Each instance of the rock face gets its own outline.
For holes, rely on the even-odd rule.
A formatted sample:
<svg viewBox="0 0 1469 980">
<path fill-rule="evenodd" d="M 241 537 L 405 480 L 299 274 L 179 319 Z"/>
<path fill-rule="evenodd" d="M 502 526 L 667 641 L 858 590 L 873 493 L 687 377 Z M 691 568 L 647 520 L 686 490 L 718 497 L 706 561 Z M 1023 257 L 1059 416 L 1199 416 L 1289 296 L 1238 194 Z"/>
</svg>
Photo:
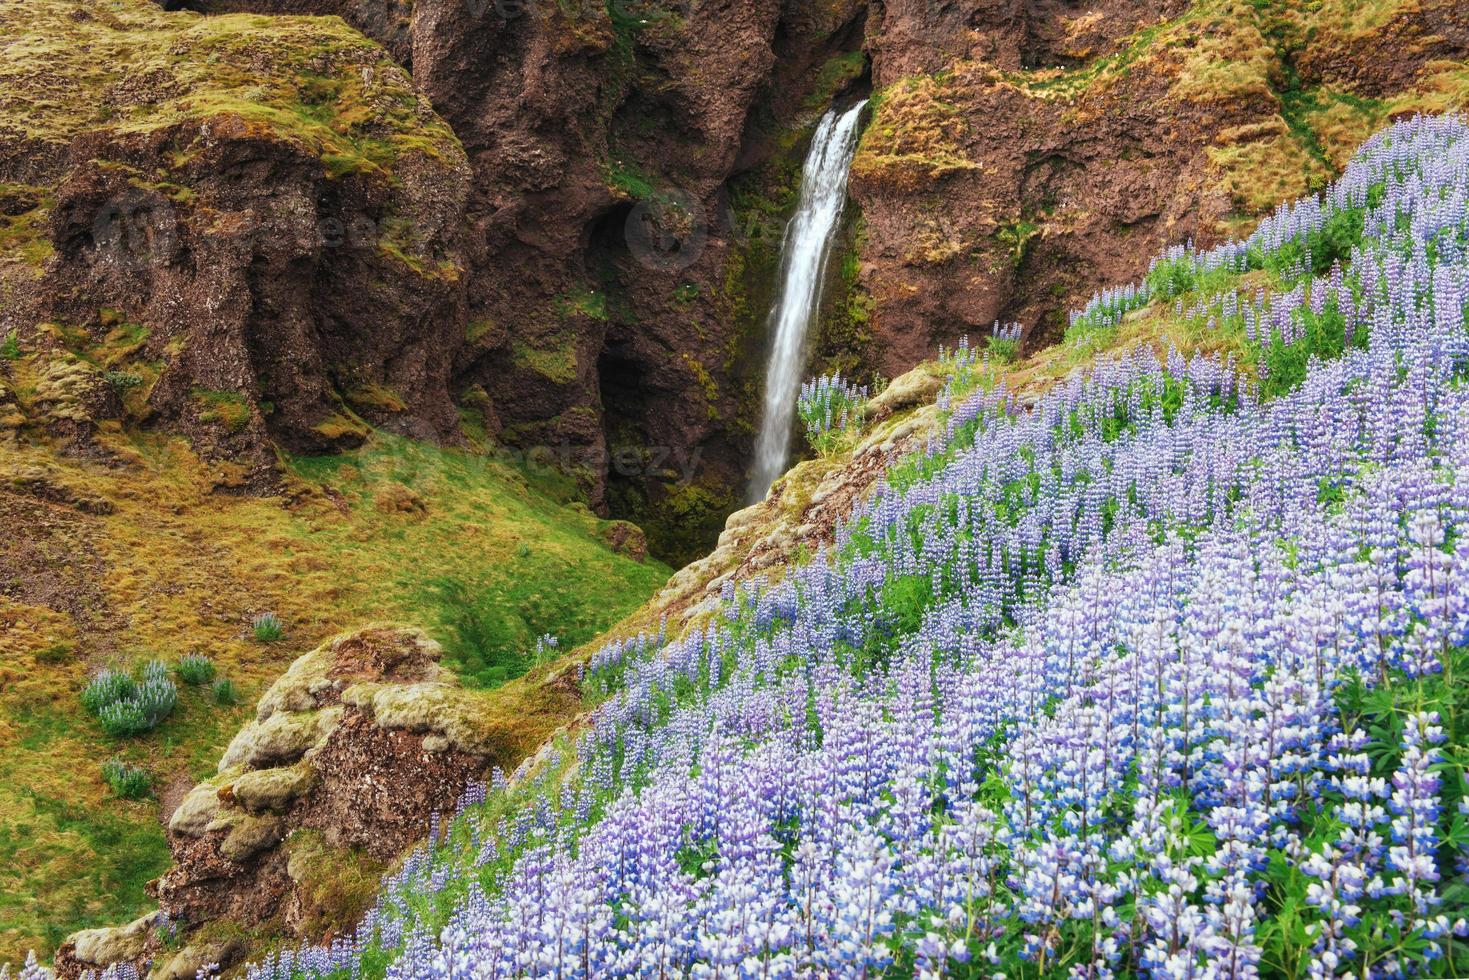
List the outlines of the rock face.
<svg viewBox="0 0 1469 980">
<path fill-rule="evenodd" d="M 219 761 L 219 774 L 190 791 L 168 820 L 168 837 L 175 864 L 150 887 L 160 911 L 121 928 L 84 931 L 71 937 L 56 955 L 58 973 L 65 978 L 125 960 L 157 978 L 191 977 L 199 965 L 243 955 L 247 946 L 230 938 L 242 932 L 319 938 L 325 931 L 351 925 L 375 896 L 379 875 L 412 844 L 425 836 L 434 813 L 451 814 L 468 781 L 483 778 L 494 765 L 512 767 L 520 759 L 512 743 L 501 740 L 482 708 L 439 665 L 439 647 L 415 629 L 372 626 L 332 641 L 298 659 L 260 699 L 255 718 L 238 733 Z M 165 950 L 158 931 L 165 922 L 180 932 L 182 951 Z"/>
<path fill-rule="evenodd" d="M 169 14 L 147 0 L 123 0 L 104 9 L 46 0 L 0 11 L 0 26 L 56 39 L 63 62 L 25 47 L 0 52 L 0 333 L 52 321 L 107 335 L 111 316 L 147 330 L 120 370 L 142 379 L 151 420 L 187 430 L 208 454 L 243 461 L 242 486 L 269 484 L 275 443 L 299 452 L 324 452 L 361 440 L 371 424 L 426 438 L 507 444 L 574 474 L 593 507 L 647 526 L 652 552 L 677 563 L 700 555 L 740 493 L 758 404 L 764 320 L 804 130 L 838 93 L 872 85 L 877 98 L 851 181 L 855 205 L 832 276 L 818 364 L 895 377 L 962 333 L 983 333 L 995 319 L 1023 322 L 1031 349 L 1058 336 L 1067 310 L 1100 284 L 1136 278 L 1158 246 L 1192 237 L 1202 244 L 1247 225 L 1277 201 L 1321 184 L 1357 141 L 1392 114 L 1464 104 L 1469 26 L 1454 0 L 1378 4 L 1368 16 L 1344 0 L 1315 3 L 968 0 L 943 6 L 907 0 L 663 0 L 417 0 L 178 0 Z"/>
<path fill-rule="evenodd" d="M 1137 279 L 1158 249 L 1193 237 L 1201 246 L 1242 228 L 1278 202 L 1319 187 L 1364 137 L 1393 115 L 1463 106 L 1469 87 L 1462 64 L 1469 51 L 1469 16 L 1455 0 L 1380 5 L 1369 17 L 1350 4 L 1132 2 L 1020 3 L 978 0 L 938 6 L 904 0 L 881 0 L 870 8 L 867 42 L 880 102 L 856 161 L 851 186 L 867 223 L 860 278 L 871 296 L 876 365 L 891 377 L 963 333 L 985 334 L 995 320 L 1021 322 L 1032 350 L 1059 337 L 1067 312 L 1102 285 Z"/>
<path fill-rule="evenodd" d="M 401 414 L 426 435 L 446 435 L 458 424 L 450 390 L 451 357 L 463 317 L 462 219 L 471 174 L 458 141 L 381 49 L 339 22 L 165 14 L 142 1 L 95 8 L 52 1 L 0 10 L 0 28 L 8 37 L 31 33 L 66 48 L 57 65 L 49 54 L 10 48 L 0 56 L 0 190 L 11 195 L 0 331 L 28 334 L 47 320 L 90 331 L 99 343 L 119 319 L 140 326 L 139 341 L 121 368 L 146 387 L 151 416 L 192 433 L 204 451 L 246 461 L 258 482 L 269 480 L 269 438 L 297 451 L 320 452 L 361 440 L 364 418 L 389 425 Z"/>
<path fill-rule="evenodd" d="M 52 320 L 104 334 L 109 313 L 146 328 L 148 337 L 125 368 L 146 379 L 151 420 L 187 430 L 208 454 L 247 461 L 254 484 L 269 484 L 272 444 L 318 454 L 362 440 L 369 423 L 427 439 L 502 441 L 576 474 L 592 506 L 645 521 L 676 505 L 681 519 L 716 527 L 743 475 L 761 338 L 730 333 L 731 280 L 747 233 L 732 221 L 726 181 L 770 156 L 783 134 L 797 133 L 853 73 L 831 72 L 829 62 L 861 45 L 863 8 L 858 0 L 812 6 L 801 0 L 740 0 L 673 6 L 497 0 L 220 0 L 169 4 L 168 14 L 147 0 L 126 0 L 99 12 L 60 0 L 0 12 L 6 34 L 28 31 L 79 51 L 104 52 L 98 71 L 67 63 L 61 72 L 92 111 L 64 111 L 44 95 L 57 67 L 25 50 L 0 53 L 0 192 L 5 309 L 0 311 L 0 336 Z"/>
</svg>

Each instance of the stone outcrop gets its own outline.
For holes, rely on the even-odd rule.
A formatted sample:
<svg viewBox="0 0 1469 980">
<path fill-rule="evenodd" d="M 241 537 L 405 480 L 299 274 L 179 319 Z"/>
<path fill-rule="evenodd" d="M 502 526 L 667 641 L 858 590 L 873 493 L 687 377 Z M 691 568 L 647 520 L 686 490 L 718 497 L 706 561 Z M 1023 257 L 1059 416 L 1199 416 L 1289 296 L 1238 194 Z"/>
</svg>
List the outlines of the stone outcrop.
<svg viewBox="0 0 1469 980">
<path fill-rule="evenodd" d="M 451 814 L 468 781 L 484 778 L 493 766 L 513 768 L 523 752 L 477 694 L 464 690 L 439 663 L 439 647 L 417 630 L 375 625 L 335 639 L 296 660 L 259 700 L 254 719 L 241 729 L 220 758 L 217 775 L 193 788 L 173 812 L 166 827 L 174 865 L 149 887 L 160 911 L 120 928 L 87 930 L 71 936 L 56 956 L 58 973 L 66 978 L 126 960 L 156 978 L 192 977 L 196 966 L 245 954 L 247 946 L 229 937 L 250 933 L 318 938 L 326 931 L 350 926 L 372 900 L 379 875 L 427 833 L 433 814 Z M 163 927 L 176 931 L 178 941 L 166 948 L 160 938 Z"/>
<path fill-rule="evenodd" d="M 12 45 L 0 57 L 0 187 L 11 191 L 0 280 L 9 301 L 0 310 L 0 331 L 33 346 L 37 324 L 51 322 L 87 332 L 98 346 L 123 322 L 137 333 L 115 373 L 143 387 L 148 419 L 188 431 L 205 453 L 244 460 L 258 486 L 271 483 L 271 440 L 298 451 L 319 452 L 360 442 L 368 421 L 432 436 L 448 435 L 458 423 L 450 385 L 452 351 L 463 335 L 463 219 L 471 172 L 458 140 L 382 49 L 340 22 L 165 14 L 143 0 L 101 8 L 51 0 L 0 10 L 0 33 L 48 39 L 59 56 Z M 53 379 L 61 397 L 78 397 L 88 381 L 73 372 Z"/>
</svg>

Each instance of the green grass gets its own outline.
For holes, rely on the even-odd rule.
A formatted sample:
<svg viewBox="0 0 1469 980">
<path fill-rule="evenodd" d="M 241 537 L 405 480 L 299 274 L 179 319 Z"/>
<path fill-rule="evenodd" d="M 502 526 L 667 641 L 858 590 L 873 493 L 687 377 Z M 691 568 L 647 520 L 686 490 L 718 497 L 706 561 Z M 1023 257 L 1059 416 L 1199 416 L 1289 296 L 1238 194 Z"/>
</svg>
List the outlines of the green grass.
<svg viewBox="0 0 1469 980">
<path fill-rule="evenodd" d="M 338 19 L 228 14 L 210 17 L 165 12 L 144 0 L 99 0 L 94 18 L 73 18 L 74 5 L 64 0 L 41 0 L 33 5 L 0 7 L 0 34 L 20 40 L 0 53 L 0 72 L 13 99 L 0 99 L 0 120 L 37 139 L 63 141 L 80 131 L 105 125 L 127 132 L 146 133 L 189 121 L 229 115 L 261 135 L 291 141 L 318 155 L 329 176 L 390 169 L 401 155 L 412 152 L 443 158 L 463 155 L 455 136 L 440 119 L 423 111 L 411 86 L 381 48 Z M 160 98 L 119 97 L 120 81 L 156 75 L 175 81 Z"/>
<path fill-rule="evenodd" d="M 591 637 L 639 606 L 668 579 L 668 567 L 615 554 L 601 539 L 607 523 L 569 502 L 574 489 L 554 473 L 376 434 L 361 448 L 336 457 L 288 459 L 283 495 L 262 497 L 217 494 L 215 465 L 198 459 L 180 438 L 127 430 L 107 438 L 128 467 L 100 468 L 24 443 L 0 445 L 0 470 L 44 465 L 57 483 L 111 503 L 114 512 L 32 528 L 26 541 L 80 601 L 50 609 L 50 594 L 0 595 L 0 620 L 12 621 L 0 670 L 0 960 L 18 963 L 32 947 L 46 960 L 65 935 L 78 928 L 125 923 L 154 907 L 142 887 L 169 863 L 156 800 L 120 800 L 105 783 L 99 764 L 110 758 L 148 772 L 156 796 L 212 773 L 222 750 L 252 711 L 256 699 L 293 659 L 332 635 L 383 619 L 423 626 L 448 647 L 448 660 L 473 685 L 488 686 L 521 669 L 541 632 L 557 635 L 564 650 Z M 120 741 L 107 737 L 77 697 L 97 666 L 158 658 L 173 664 L 189 652 L 207 656 L 218 669 L 213 685 L 180 683 L 176 710 L 147 735 Z M 538 706 L 521 680 L 484 695 L 503 708 L 506 745 L 541 739 L 575 704 Z M 472 601 L 504 608 L 506 627 L 490 644 L 466 643 L 453 631 L 455 604 L 437 585 L 445 576 L 459 580 Z M 250 621 L 264 608 L 275 611 L 288 628 L 283 640 L 256 642 Z M 397 486 L 411 491 L 424 505 L 413 514 L 382 505 Z M 498 676 L 481 676 L 499 651 L 512 651 L 523 660 Z M 24 354 L 16 366 L 25 377 L 35 355 Z"/>
<path fill-rule="evenodd" d="M 537 637 L 553 633 L 566 648 L 585 642 L 638 606 L 667 579 L 670 569 L 656 561 L 638 562 L 610 551 L 598 535 L 603 522 L 584 510 L 561 505 L 531 485 L 535 478 L 510 463 L 378 434 L 362 451 L 344 456 L 293 459 L 290 466 L 298 476 L 331 484 L 349 500 L 355 516 L 372 529 L 364 534 L 357 521 L 325 534 L 320 543 L 354 557 L 350 565 L 388 586 L 379 597 L 386 615 L 422 625 L 445 647 L 448 660 L 472 685 L 495 686 L 525 671 Z M 407 485 L 431 503 L 420 519 L 382 514 L 375 506 L 376 493 L 389 484 Z M 467 540 L 479 557 L 468 561 L 462 550 Z"/>
<path fill-rule="evenodd" d="M 71 799 L 35 792 L 21 792 L 30 813 L 6 827 L 7 832 L 0 835 L 0 938 L 11 932 L 16 922 L 37 921 L 40 939 L 53 948 L 74 929 L 118 924 L 118 913 L 144 908 L 148 902 L 144 886 L 168 867 L 168 852 L 161 825 L 154 819 L 136 819 L 154 809 L 145 803 L 119 801 L 79 810 Z M 84 885 L 60 879 L 43 893 L 31 889 L 27 872 L 38 863 L 85 872 Z"/>
</svg>

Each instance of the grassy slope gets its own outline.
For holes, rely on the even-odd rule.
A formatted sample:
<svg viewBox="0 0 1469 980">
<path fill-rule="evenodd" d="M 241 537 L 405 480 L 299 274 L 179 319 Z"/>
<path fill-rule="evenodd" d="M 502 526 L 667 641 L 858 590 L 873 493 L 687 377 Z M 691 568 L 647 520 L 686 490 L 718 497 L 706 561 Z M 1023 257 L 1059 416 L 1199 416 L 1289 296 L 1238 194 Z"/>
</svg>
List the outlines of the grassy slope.
<svg viewBox="0 0 1469 980">
<path fill-rule="evenodd" d="M 208 770 L 261 688 L 292 658 L 327 634 L 373 618 L 397 617 L 441 628 L 453 613 L 426 582 L 451 573 L 471 578 L 471 597 L 498 589 L 509 602 L 525 601 L 535 628 L 578 638 L 630 608 L 661 582 L 667 570 L 615 556 L 600 541 L 597 521 L 549 501 L 508 466 L 470 467 L 461 455 L 378 440 L 357 456 L 363 470 L 355 477 L 303 461 L 289 503 L 216 494 L 233 479 L 227 467 L 204 466 L 181 441 L 114 428 L 104 436 L 125 466 L 112 470 L 60 458 L 43 432 L 62 384 L 47 374 L 60 362 L 29 352 L 18 360 L 0 360 L 0 382 L 20 403 L 0 410 L 0 517 L 11 530 L 0 543 L 0 963 L 53 945 L 71 928 L 125 920 L 147 906 L 142 888 L 167 862 L 156 803 L 113 800 L 102 785 L 97 766 L 112 754 L 148 766 L 160 795 Z M 166 13 L 149 0 L 0 0 L 0 153 L 63 166 L 65 148 L 81 134 L 109 129 L 125 139 L 183 127 L 172 167 L 188 165 L 190 127 L 206 122 L 263 139 L 288 141 L 320 159 L 327 175 L 367 172 L 391 183 L 393 166 L 405 153 L 461 159 L 457 138 L 412 89 L 410 78 L 381 49 L 338 19 Z M 153 736 L 119 746 L 80 713 L 76 693 L 96 666 L 156 656 L 171 660 L 191 650 L 209 654 L 240 688 L 240 707 L 215 707 L 206 692 L 185 689 L 179 710 Z M 0 194 L 36 207 L 0 218 L 0 267 L 39 268 L 51 254 L 46 228 L 50 188 L 0 185 Z M 135 337 L 120 336 L 78 356 L 102 369 L 127 367 L 141 384 L 123 397 L 134 417 L 158 366 L 127 357 Z M 373 465 L 388 451 L 419 459 L 413 473 L 401 479 L 427 507 L 399 510 L 400 490 L 379 510 Z M 9 489 L 12 480 L 29 472 L 72 495 L 106 502 L 114 510 L 101 516 Z M 246 639 L 248 617 L 267 608 L 279 612 L 290 631 L 284 641 L 267 647 Z M 570 583 L 595 600 L 573 617 L 560 604 L 540 609 L 531 596 Z M 531 625 L 512 616 L 492 638 L 504 648 L 526 643 Z M 190 193 L 161 173 L 142 175 L 174 195 Z M 343 484 L 340 494 L 324 492 L 312 475 Z M 55 181 L 61 174 L 43 166 L 28 180 Z"/>
<path fill-rule="evenodd" d="M 167 865 L 157 803 L 113 800 L 101 781 L 98 765 L 112 755 L 147 766 L 160 793 L 206 774 L 260 692 L 292 658 L 334 632 L 377 618 L 423 623 L 444 640 L 457 664 L 483 668 L 482 651 L 466 648 L 452 626 L 461 612 L 441 584 L 460 582 L 458 593 L 504 613 L 484 638 L 508 650 L 524 651 L 537 631 L 553 632 L 569 643 L 582 642 L 638 605 L 667 578 L 668 568 L 615 555 L 600 539 L 606 525 L 579 506 L 562 506 L 511 466 L 385 436 L 338 460 L 291 460 L 288 496 L 266 500 L 213 493 L 217 475 L 177 439 L 117 430 L 105 438 L 129 466 L 115 471 L 62 461 L 46 446 L 0 445 L 0 476 L 44 466 L 52 483 L 114 505 L 111 515 L 93 516 L 0 492 L 7 514 L 44 514 L 28 542 L 65 587 L 27 603 L 0 597 L 0 915 L 0 962 L 17 958 L 30 946 L 49 951 L 72 928 L 124 921 L 147 907 L 142 886 Z M 171 660 L 191 650 L 209 654 L 242 691 L 239 706 L 220 709 L 204 691 L 184 689 L 179 711 L 148 738 L 118 743 L 81 712 L 76 693 L 95 666 L 156 656 Z M 249 637 L 248 619 L 266 608 L 278 612 L 288 628 L 284 640 L 266 646 Z"/>
</svg>

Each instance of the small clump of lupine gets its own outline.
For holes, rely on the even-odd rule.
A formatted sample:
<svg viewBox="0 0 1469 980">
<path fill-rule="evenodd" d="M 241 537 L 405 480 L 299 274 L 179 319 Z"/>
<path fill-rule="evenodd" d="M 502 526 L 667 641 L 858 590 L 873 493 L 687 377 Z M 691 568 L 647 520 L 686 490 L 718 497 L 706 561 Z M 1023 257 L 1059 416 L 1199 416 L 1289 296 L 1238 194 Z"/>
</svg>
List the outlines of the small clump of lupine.
<svg viewBox="0 0 1469 980">
<path fill-rule="evenodd" d="M 215 702 L 223 707 L 236 704 L 239 699 L 239 692 L 233 681 L 228 678 L 219 678 L 212 686 L 212 695 Z"/>
<path fill-rule="evenodd" d="M 216 671 L 213 661 L 206 655 L 194 653 L 190 653 L 179 658 L 175 668 L 175 672 L 179 680 L 191 686 L 199 686 L 208 683 L 214 679 Z"/>
<path fill-rule="evenodd" d="M 118 737 L 139 735 L 152 730 L 171 714 L 177 704 L 177 689 L 170 677 L 167 666 L 162 661 L 154 660 L 144 664 L 141 680 L 134 678 L 129 672 L 108 668 L 98 673 L 83 690 L 80 697 L 83 707 L 96 718 L 108 734 Z"/>
<path fill-rule="evenodd" d="M 988 355 L 1004 363 L 1014 360 L 1020 354 L 1020 344 L 1023 333 L 1022 325 L 1014 322 L 1005 324 L 995 321 L 988 342 Z"/>
<path fill-rule="evenodd" d="M 113 759 L 102 764 L 101 771 L 103 780 L 119 798 L 134 800 L 142 800 L 151 794 L 151 777 L 147 770 L 126 764 L 119 760 Z"/>
<path fill-rule="evenodd" d="M 284 634 L 284 626 L 279 617 L 273 612 L 265 612 L 256 616 L 251 623 L 252 634 L 257 641 L 264 643 L 274 642 L 282 638 Z"/>
<path fill-rule="evenodd" d="M 865 408 L 869 393 L 867 387 L 855 385 L 837 373 L 811 379 L 802 384 L 797 403 L 798 414 L 804 424 L 807 439 L 810 445 L 819 452 L 826 452 L 833 448 L 843 433 L 860 429 L 865 416 Z"/>
<path fill-rule="evenodd" d="M 28 954 L 25 962 L 16 974 L 12 974 L 9 964 L 0 964 L 0 980 L 54 980 L 54 974 L 38 961 L 33 951 Z"/>
<path fill-rule="evenodd" d="M 355 937 L 274 957 L 251 971 L 256 980 L 291 976 L 822 977 L 926 976 L 1371 977 L 1464 975 L 1469 828 L 1463 769 L 1469 726 L 1460 680 L 1469 660 L 1469 187 L 1469 127 L 1453 117 L 1405 121 L 1370 141 L 1325 201 L 1358 201 L 1365 214 L 1349 267 L 1365 287 L 1348 308 L 1355 343 L 1309 360 L 1297 384 L 1266 396 L 1231 360 L 1138 352 L 1065 381 L 1025 412 L 1000 383 L 953 405 L 945 435 L 841 526 L 832 548 L 775 583 L 727 584 L 716 620 L 685 635 L 614 642 L 590 660 L 587 687 L 604 695 L 588 726 L 535 767 L 470 790 L 456 819 L 393 875 Z M 1334 214 L 1321 200 L 1284 211 L 1248 241 L 1188 259 L 1209 275 L 1257 261 L 1285 276 L 1318 275 L 1317 247 Z M 1311 307 L 1305 290 L 1292 302 L 1291 320 Z"/>
</svg>

